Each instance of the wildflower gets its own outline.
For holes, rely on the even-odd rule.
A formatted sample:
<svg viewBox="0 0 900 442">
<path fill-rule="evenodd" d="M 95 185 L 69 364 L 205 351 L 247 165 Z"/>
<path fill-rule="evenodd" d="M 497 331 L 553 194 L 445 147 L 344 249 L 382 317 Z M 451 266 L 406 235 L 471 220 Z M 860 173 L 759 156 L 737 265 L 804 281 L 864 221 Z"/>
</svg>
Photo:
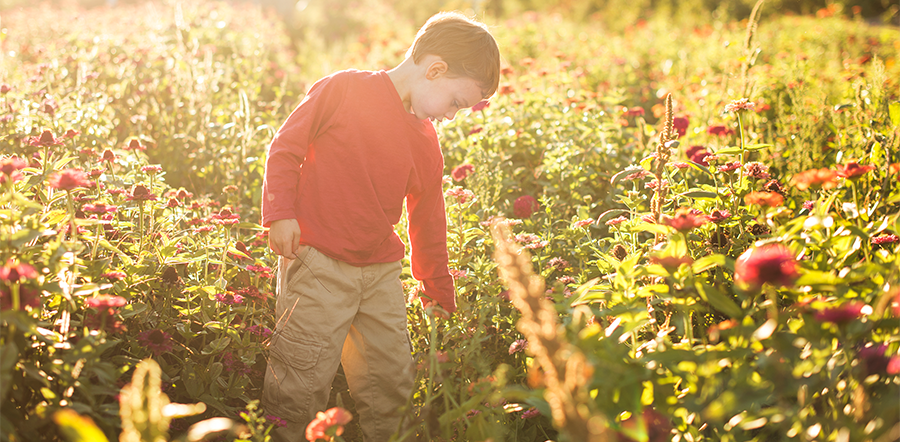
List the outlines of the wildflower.
<svg viewBox="0 0 900 442">
<path fill-rule="evenodd" d="M 447 190 L 445 194 L 448 197 L 455 197 L 458 204 L 463 204 L 471 200 L 475 197 L 474 193 L 470 190 L 459 187 L 455 187 Z"/>
<path fill-rule="evenodd" d="M 629 220 L 626 216 L 620 216 L 609 220 L 604 223 L 609 226 L 614 226 L 622 223 Z"/>
<path fill-rule="evenodd" d="M 575 278 L 571 276 L 567 275 L 564 275 L 557 278 L 557 282 L 558 282 L 564 285 L 572 284 L 576 284 L 577 282 Z"/>
<path fill-rule="evenodd" d="M 466 270 L 449 269 L 449 273 L 454 280 L 462 279 L 467 277 L 469 275 L 468 274 L 467 270 Z"/>
<path fill-rule="evenodd" d="M 138 334 L 138 341 L 142 347 L 147 348 L 154 356 L 158 356 L 169 351 L 173 348 L 173 343 L 169 334 L 159 329 L 153 329 L 144 331 Z"/>
<path fill-rule="evenodd" d="M 228 225 L 228 226 L 236 224 L 239 222 L 239 215 L 232 213 L 230 209 L 226 208 L 222 208 L 218 213 L 214 214 L 209 217 L 211 221 L 215 224 L 224 225 Z"/>
<path fill-rule="evenodd" d="M 267 422 L 271 422 L 272 423 L 277 427 L 285 427 L 287 426 L 287 422 L 283 419 L 277 416 L 273 415 L 267 415 L 263 418 L 265 418 Z"/>
<path fill-rule="evenodd" d="M 35 136 L 31 137 L 26 140 L 27 144 L 34 147 L 44 147 L 60 145 L 64 144 L 62 138 L 56 138 L 50 130 L 44 130 L 39 136 Z"/>
<path fill-rule="evenodd" d="M 515 240 L 520 243 L 522 243 L 524 248 L 529 249 L 535 249 L 545 247 L 550 243 L 547 241 L 542 241 L 539 236 L 532 234 L 520 234 L 515 236 Z"/>
<path fill-rule="evenodd" d="M 340 436 L 343 432 L 343 426 L 349 423 L 352 419 L 352 414 L 348 411 L 340 407 L 335 407 L 323 412 L 318 412 L 315 419 L 307 426 L 305 434 L 306 438 L 310 441 L 314 441 L 327 438 L 331 435 Z"/>
<path fill-rule="evenodd" d="M 233 352 L 229 351 L 223 354 L 223 359 L 222 363 L 226 372 L 232 372 L 240 375 L 247 374 L 251 373 L 251 368 L 247 364 L 243 362 L 239 356 L 236 356 Z"/>
<path fill-rule="evenodd" d="M 807 200 L 808 201 L 804 201 L 804 203 L 802 205 L 803 208 L 809 211 L 811 211 L 813 210 L 815 201 Z"/>
<path fill-rule="evenodd" d="M 647 223 L 654 224 L 658 222 L 652 214 L 648 214 L 641 217 L 641 220 Z"/>
<path fill-rule="evenodd" d="M 537 408 L 530 408 L 522 413 L 521 418 L 522 419 L 530 419 L 541 415 Z"/>
<path fill-rule="evenodd" d="M 135 201 L 145 201 L 149 200 L 154 201 L 157 199 L 156 195 L 152 194 L 148 188 L 139 184 L 134 185 L 130 194 L 127 199 Z"/>
<path fill-rule="evenodd" d="M 20 180 L 24 177 L 19 171 L 27 166 L 27 163 L 17 157 L 10 157 L 0 160 L 0 184 L 2 184 L 9 180 L 14 183 Z"/>
<path fill-rule="evenodd" d="M 558 270 L 563 270 L 569 266 L 569 262 L 562 258 L 558 257 L 553 257 L 548 263 L 548 267 L 554 268 Z"/>
<path fill-rule="evenodd" d="M 111 281 L 119 281 L 124 279 L 127 275 L 126 273 L 119 271 L 110 271 L 112 272 L 107 272 L 100 275 L 100 277 L 105 278 L 106 278 Z"/>
<path fill-rule="evenodd" d="M 41 291 L 29 287 L 21 286 L 19 289 L 19 310 L 26 310 L 26 307 L 33 309 L 39 308 L 41 305 Z M 10 288 L 3 286 L 5 287 L 0 288 L 0 310 L 5 311 L 13 308 L 12 292 Z"/>
<path fill-rule="evenodd" d="M 736 282 L 746 284 L 756 289 L 767 283 L 779 286 L 787 286 L 792 285 L 799 275 L 794 257 L 788 247 L 778 244 L 759 247 L 753 247 L 742 253 L 735 263 L 735 270 L 734 277 Z"/>
<path fill-rule="evenodd" d="M 247 331 L 252 334 L 260 336 L 266 338 L 270 337 L 274 333 L 271 329 L 267 327 L 259 325 L 254 325 L 247 328 Z"/>
<path fill-rule="evenodd" d="M 214 298 L 219 302 L 226 305 L 238 305 L 243 303 L 243 296 L 240 295 L 233 292 L 227 292 L 223 293 L 217 293 Z"/>
<path fill-rule="evenodd" d="M 650 261 L 651 263 L 660 265 L 670 271 L 676 270 L 683 264 L 689 265 L 693 263 L 693 259 L 689 256 L 682 256 L 678 257 L 674 256 L 651 256 Z"/>
<path fill-rule="evenodd" d="M 454 168 L 451 173 L 451 176 L 453 180 L 458 182 L 463 180 L 471 174 L 474 170 L 474 166 L 470 164 L 463 164 Z"/>
<path fill-rule="evenodd" d="M 669 188 L 669 181 L 665 179 L 661 181 L 661 187 L 659 181 L 656 179 L 654 179 L 649 182 L 645 184 L 645 188 L 653 190 L 657 190 L 660 186 L 663 191 Z"/>
<path fill-rule="evenodd" d="M 471 108 L 473 112 L 481 111 L 489 106 L 490 102 L 486 100 L 483 100 L 477 103 Z"/>
<path fill-rule="evenodd" d="M 177 192 L 176 197 L 177 199 L 182 200 L 186 199 L 194 197 L 193 196 L 193 194 L 183 189 L 181 189 Z"/>
<path fill-rule="evenodd" d="M 82 211 L 88 213 L 103 214 L 107 213 L 116 212 L 118 208 L 117 206 L 106 205 L 105 203 L 97 203 L 93 204 L 86 204 L 82 207 Z"/>
<path fill-rule="evenodd" d="M 838 306 L 822 310 L 816 313 L 815 319 L 824 322 L 830 322 L 840 324 L 844 324 L 856 319 L 863 317 L 868 314 L 872 313 L 872 308 L 864 303 L 856 301 L 851 301 Z"/>
<path fill-rule="evenodd" d="M 498 93 L 501 95 L 506 95 L 511 94 L 516 90 L 511 86 L 507 85 L 503 85 L 499 87 Z"/>
<path fill-rule="evenodd" d="M 116 154 L 111 150 L 107 149 L 103 152 L 101 160 L 103 161 L 114 162 L 117 158 Z"/>
<path fill-rule="evenodd" d="M 162 171 L 162 167 L 158 165 L 149 165 L 147 166 L 143 166 L 139 169 L 143 172 L 153 175 L 158 173 Z"/>
<path fill-rule="evenodd" d="M 167 209 L 168 208 L 174 208 L 182 206 L 181 202 L 174 198 L 169 198 L 169 199 L 166 204 Z"/>
<path fill-rule="evenodd" d="M 668 164 L 676 168 L 681 169 L 689 168 L 691 166 L 687 163 L 683 162 L 670 162 Z"/>
<path fill-rule="evenodd" d="M 539 209 L 539 203 L 535 198 L 529 195 L 522 195 L 514 201 L 514 213 L 517 218 L 528 218 Z"/>
<path fill-rule="evenodd" d="M 719 223 L 724 221 L 731 217 L 731 213 L 727 210 L 723 209 L 716 209 L 711 212 L 707 217 L 707 221 L 708 220 L 715 223 Z"/>
<path fill-rule="evenodd" d="M 826 168 L 820 169 L 812 169 L 801 172 L 793 176 L 791 183 L 799 190 L 803 191 L 810 188 L 817 189 L 831 189 L 837 187 L 837 172 L 831 170 Z"/>
<path fill-rule="evenodd" d="M 777 193 L 771 192 L 760 192 L 754 191 L 746 195 L 744 199 L 745 203 L 749 205 L 756 205 L 772 207 L 777 207 L 782 205 L 784 200 L 783 196 Z"/>
<path fill-rule="evenodd" d="M 616 244 L 611 251 L 612 254 L 617 260 L 622 261 L 627 257 L 628 253 L 627 249 L 621 244 Z"/>
<path fill-rule="evenodd" d="M 872 237 L 871 240 L 872 244 L 876 245 L 891 244 L 896 242 L 900 239 L 897 235 L 891 234 L 881 235 L 876 237 Z"/>
<path fill-rule="evenodd" d="M 215 227 L 211 225 L 204 225 L 193 229 L 193 232 L 198 233 L 207 233 L 215 230 Z"/>
<path fill-rule="evenodd" d="M 744 165 L 744 169 L 749 177 L 756 179 L 766 180 L 770 178 L 768 171 L 769 167 L 767 165 L 757 162 L 751 162 Z"/>
<path fill-rule="evenodd" d="M 734 100 L 730 103 L 725 106 L 725 112 L 730 113 L 736 113 L 741 111 L 748 110 L 752 111 L 755 107 L 754 103 L 749 101 L 747 98 L 743 98 L 739 100 Z"/>
<path fill-rule="evenodd" d="M 689 125 L 689 119 L 686 117 L 675 117 L 673 120 L 673 127 L 680 137 L 686 136 L 687 129 Z"/>
<path fill-rule="evenodd" d="M 35 268 L 29 264 L 23 263 L 14 263 L 11 259 L 2 267 L 0 267 L 0 279 L 8 283 L 15 283 L 29 279 L 36 279 L 39 275 Z"/>
<path fill-rule="evenodd" d="M 695 228 L 701 226 L 707 222 L 706 216 L 697 216 L 690 208 L 682 207 L 677 209 L 674 217 L 663 216 L 662 223 L 669 226 L 682 233 L 686 233 Z"/>
<path fill-rule="evenodd" d="M 742 164 L 738 161 L 733 161 L 718 167 L 719 172 L 730 172 L 740 168 Z"/>
<path fill-rule="evenodd" d="M 114 309 L 125 305 L 126 303 L 125 299 L 119 296 L 111 295 L 100 295 L 85 299 L 85 305 L 90 308 L 99 309 Z"/>
<path fill-rule="evenodd" d="M 0 94 L 2 94 L 4 95 L 8 93 L 12 90 L 12 87 L 7 84 L 3 84 L 1 85 L 0 86 Z"/>
<path fill-rule="evenodd" d="M 80 134 L 81 133 L 72 129 L 68 129 L 64 135 L 63 134 L 63 138 L 68 139 L 74 138 L 76 136 Z"/>
<path fill-rule="evenodd" d="M 703 146 L 695 145 L 686 149 L 685 153 L 688 158 L 691 162 L 696 163 L 708 167 L 709 165 L 706 159 L 710 154 Z"/>
<path fill-rule="evenodd" d="M 141 142 L 137 139 L 132 139 L 127 146 L 122 149 L 127 150 L 133 150 L 142 151 L 146 150 L 146 147 L 140 143 Z"/>
<path fill-rule="evenodd" d="M 509 354 L 511 355 L 523 351 L 527 348 L 528 344 L 527 340 L 523 339 L 518 339 L 511 344 L 509 348 Z"/>
<path fill-rule="evenodd" d="M 634 180 L 641 179 L 643 178 L 652 175 L 647 171 L 642 169 L 624 177 L 624 180 Z"/>
<path fill-rule="evenodd" d="M 715 135 L 721 137 L 725 137 L 734 134 L 735 132 L 734 130 L 723 125 L 715 125 L 707 128 L 707 133 L 711 135 Z"/>
<path fill-rule="evenodd" d="M 587 226 L 593 224 L 594 220 L 591 218 L 587 218 L 587 219 L 575 221 L 573 224 L 573 227 L 578 228 Z"/>
<path fill-rule="evenodd" d="M 87 174 L 82 169 L 76 168 L 69 168 L 71 169 L 66 169 L 61 172 L 55 172 L 50 178 L 48 183 L 52 187 L 61 190 L 73 190 L 80 187 L 90 187 L 91 182 L 87 178 Z"/>
<path fill-rule="evenodd" d="M 851 161 L 844 165 L 839 165 L 836 172 L 838 176 L 850 179 L 857 179 L 863 175 L 875 169 L 875 165 L 861 165 L 855 161 Z"/>
</svg>

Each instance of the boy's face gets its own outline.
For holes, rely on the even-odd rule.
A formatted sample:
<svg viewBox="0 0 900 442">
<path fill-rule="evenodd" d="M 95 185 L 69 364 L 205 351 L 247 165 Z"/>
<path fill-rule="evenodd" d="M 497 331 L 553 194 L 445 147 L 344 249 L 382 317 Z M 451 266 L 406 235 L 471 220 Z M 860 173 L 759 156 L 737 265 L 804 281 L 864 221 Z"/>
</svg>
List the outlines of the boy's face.
<svg viewBox="0 0 900 442">
<path fill-rule="evenodd" d="M 483 91 L 479 82 L 469 77 L 451 77 L 438 63 L 438 67 L 433 65 L 426 71 L 425 80 L 411 98 L 410 106 L 412 112 L 420 119 L 429 119 L 433 121 L 440 121 L 444 119 L 452 120 L 459 109 L 472 107 L 483 99 Z"/>
</svg>

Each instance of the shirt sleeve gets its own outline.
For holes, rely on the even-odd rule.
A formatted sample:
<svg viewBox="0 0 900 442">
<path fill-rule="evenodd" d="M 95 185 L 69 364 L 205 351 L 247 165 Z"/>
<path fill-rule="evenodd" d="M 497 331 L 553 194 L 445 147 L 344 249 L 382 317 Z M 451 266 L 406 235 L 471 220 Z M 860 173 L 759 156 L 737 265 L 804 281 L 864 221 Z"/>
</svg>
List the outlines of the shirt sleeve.
<svg viewBox="0 0 900 442">
<path fill-rule="evenodd" d="M 343 77 L 339 74 L 323 78 L 315 83 L 301 102 L 293 111 L 277 132 L 269 145 L 263 182 L 261 213 L 263 226 L 268 227 L 275 220 L 296 218 L 295 208 L 302 164 L 305 159 L 311 143 L 329 127 L 343 98 Z"/>
<path fill-rule="evenodd" d="M 442 186 L 442 163 L 435 173 L 430 174 L 420 191 L 410 193 L 407 197 L 408 218 L 409 218 L 408 228 L 411 252 L 411 268 L 413 277 L 421 282 L 420 287 L 426 296 L 438 302 L 442 308 L 453 314 L 456 309 L 456 304 L 454 284 L 449 272 L 447 242 L 447 221 Z"/>
</svg>

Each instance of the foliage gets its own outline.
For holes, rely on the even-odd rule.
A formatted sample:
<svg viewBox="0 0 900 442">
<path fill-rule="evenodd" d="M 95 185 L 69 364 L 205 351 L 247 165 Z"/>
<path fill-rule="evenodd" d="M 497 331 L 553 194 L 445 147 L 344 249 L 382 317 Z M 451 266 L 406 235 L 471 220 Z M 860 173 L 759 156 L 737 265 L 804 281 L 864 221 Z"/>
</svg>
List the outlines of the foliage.
<svg viewBox="0 0 900 442">
<path fill-rule="evenodd" d="M 593 21 L 568 21 L 563 15 L 527 13 L 493 24 L 505 58 L 502 88 L 490 103 L 439 126 L 447 174 L 448 243 L 460 310 L 448 321 L 411 306 L 407 315 L 419 371 L 405 435 L 425 440 L 588 440 L 605 435 L 623 440 L 882 440 L 900 432 L 900 342 L 898 274 L 900 112 L 896 28 L 870 26 L 850 12 L 775 18 L 764 4 L 747 22 L 709 20 L 674 28 L 670 14 L 640 15 L 619 22 L 620 33 Z M 401 59 L 416 23 L 368 20 L 359 37 L 291 49 L 289 41 L 259 8 L 211 3 L 122 5 L 123 11 L 43 7 L 9 14 L 2 34 L 0 134 L 0 277 L 2 284 L 0 347 L 0 440 L 117 439 L 135 431 L 144 439 L 187 438 L 190 431 L 233 428 L 238 439 L 263 441 L 280 420 L 257 407 L 273 319 L 273 256 L 267 251 L 265 230 L 256 223 L 266 143 L 311 82 L 334 69 L 390 67 Z M 160 411 L 173 402 L 205 405 L 177 418 Z M 366 3 L 361 15 L 387 6 Z"/>
</svg>

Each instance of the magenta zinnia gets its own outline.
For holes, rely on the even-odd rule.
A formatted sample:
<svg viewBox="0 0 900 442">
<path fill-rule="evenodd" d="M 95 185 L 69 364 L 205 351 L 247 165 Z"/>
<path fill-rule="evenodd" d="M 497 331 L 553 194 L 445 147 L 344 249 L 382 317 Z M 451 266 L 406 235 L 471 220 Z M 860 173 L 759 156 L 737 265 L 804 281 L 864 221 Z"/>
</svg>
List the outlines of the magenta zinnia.
<svg viewBox="0 0 900 442">
<path fill-rule="evenodd" d="M 452 180 L 459 182 L 468 177 L 474 170 L 474 166 L 470 164 L 463 164 L 454 168 L 451 173 Z"/>
<path fill-rule="evenodd" d="M 686 233 L 695 228 L 701 226 L 707 222 L 706 217 L 697 215 L 689 207 L 681 207 L 676 212 L 675 216 L 673 217 L 664 216 L 662 222 L 667 225 L 682 233 Z"/>
<path fill-rule="evenodd" d="M 0 267 L 0 280 L 10 283 L 15 283 L 29 279 L 36 279 L 39 275 L 33 266 L 25 263 L 14 263 L 11 259 L 2 267 Z"/>
<path fill-rule="evenodd" d="M 71 168 L 55 173 L 50 177 L 49 182 L 50 187 L 62 190 L 73 190 L 80 187 L 90 187 L 91 183 L 88 179 L 87 175 L 81 168 Z"/>
<path fill-rule="evenodd" d="M 788 248 L 779 244 L 758 247 L 754 247 L 744 252 L 735 263 L 735 281 L 757 289 L 766 283 L 778 286 L 790 286 L 799 276 L 795 258 Z"/>
<path fill-rule="evenodd" d="M 871 238 L 871 242 L 876 245 L 891 244 L 899 241 L 900 239 L 897 235 L 891 234 L 886 234 L 888 235 L 883 235 Z"/>
<path fill-rule="evenodd" d="M 513 206 L 515 216 L 519 218 L 528 218 L 539 209 L 539 203 L 535 198 L 529 195 L 523 195 L 516 199 Z"/>
<path fill-rule="evenodd" d="M 754 110 L 755 105 L 746 98 L 743 98 L 738 100 L 734 100 L 730 103 L 725 106 L 725 112 L 734 113 L 746 110 Z"/>
<path fill-rule="evenodd" d="M 169 334 L 158 329 L 154 329 L 141 332 L 138 336 L 138 340 L 141 345 L 151 351 L 156 357 L 171 350 L 173 347 L 173 343 Z"/>
</svg>

